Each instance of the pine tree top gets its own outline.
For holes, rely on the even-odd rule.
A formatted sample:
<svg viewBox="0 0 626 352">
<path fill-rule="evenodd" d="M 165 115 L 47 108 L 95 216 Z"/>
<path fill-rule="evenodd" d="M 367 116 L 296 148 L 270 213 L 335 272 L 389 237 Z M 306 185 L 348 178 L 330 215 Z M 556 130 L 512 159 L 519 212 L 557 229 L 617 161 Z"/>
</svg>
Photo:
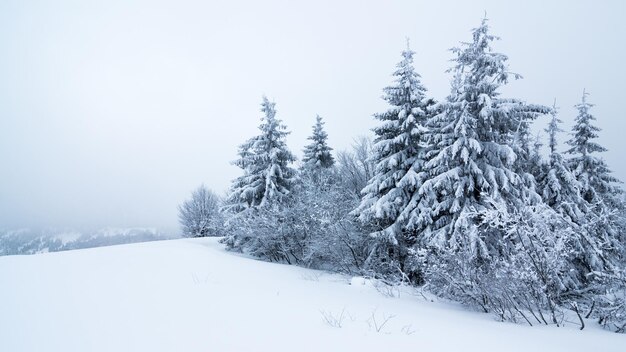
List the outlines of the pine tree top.
<svg viewBox="0 0 626 352">
<path fill-rule="evenodd" d="M 304 147 L 303 166 L 311 168 L 328 168 L 334 165 L 334 158 L 331 153 L 332 148 L 328 146 L 327 141 L 328 135 L 324 129 L 324 123 L 321 117 L 317 114 L 316 118 L 316 122 L 314 126 L 312 135 L 306 138 L 312 142 Z"/>
<path fill-rule="evenodd" d="M 566 152 L 570 154 L 580 154 L 583 156 L 593 153 L 606 151 L 606 149 L 591 140 L 598 138 L 598 133 L 601 129 L 591 123 L 597 119 L 590 113 L 590 109 L 595 105 L 588 102 L 586 98 L 590 95 L 584 89 L 583 92 L 581 103 L 574 105 L 578 112 L 573 129 L 573 138 L 567 142 L 573 147 Z"/>
<path fill-rule="evenodd" d="M 547 128 L 545 130 L 546 133 L 548 133 L 550 154 L 552 155 L 557 153 L 557 148 L 558 144 L 557 139 L 557 134 L 564 131 L 559 127 L 563 121 L 558 118 L 558 112 L 559 108 L 556 105 L 556 99 L 550 112 L 551 118 Z"/>
<path fill-rule="evenodd" d="M 584 199 L 590 203 L 596 203 L 600 200 L 612 201 L 614 195 L 623 192 L 620 188 L 613 184 L 622 182 L 611 175 L 611 171 L 602 158 L 595 154 L 608 150 L 594 141 L 599 137 L 597 133 L 601 130 L 592 123 L 597 119 L 589 112 L 594 105 L 587 101 L 588 94 L 584 89 L 581 102 L 574 107 L 579 111 L 572 129 L 572 138 L 567 142 L 571 147 L 566 153 L 573 155 L 569 162 L 571 168 L 581 183 L 583 190 L 582 189 Z"/>
<path fill-rule="evenodd" d="M 393 73 L 394 78 L 394 84 L 383 89 L 384 93 L 383 98 L 392 106 L 401 107 L 408 103 L 418 103 L 425 98 L 426 89 L 421 82 L 421 76 L 415 70 L 413 56 L 416 53 L 411 49 L 407 40 L 407 48 L 401 54 L 403 59 L 396 65 L 396 69 Z M 375 116 L 382 120 L 388 119 L 388 115 L 383 114 Z"/>
<path fill-rule="evenodd" d="M 484 18 L 479 27 L 472 29 L 473 42 L 462 42 L 460 47 L 455 47 L 450 50 L 457 55 L 456 61 L 457 65 L 450 70 L 465 72 L 472 72 L 465 77 L 465 85 L 470 85 L 482 92 L 494 96 L 499 85 L 507 83 L 510 74 L 516 79 L 521 78 L 521 75 L 509 72 L 506 63 L 508 57 L 501 53 L 494 52 L 491 47 L 491 42 L 501 39 L 489 33 L 488 19 Z"/>
</svg>

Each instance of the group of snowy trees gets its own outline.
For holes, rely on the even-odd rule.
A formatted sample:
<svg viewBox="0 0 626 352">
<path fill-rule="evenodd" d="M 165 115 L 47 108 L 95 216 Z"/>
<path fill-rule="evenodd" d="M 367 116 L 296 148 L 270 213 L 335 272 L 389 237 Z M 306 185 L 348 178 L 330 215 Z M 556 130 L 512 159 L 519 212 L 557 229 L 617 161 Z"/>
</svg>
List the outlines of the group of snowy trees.
<svg viewBox="0 0 626 352">
<path fill-rule="evenodd" d="M 355 229 L 357 225 L 349 213 L 357 205 L 359 189 L 369 176 L 365 174 L 364 164 L 369 165 L 368 147 L 365 141 L 356 149 L 354 154 L 343 153 L 339 155 L 340 162 L 338 166 L 327 143 L 327 135 L 322 118 L 317 116 L 309 144 L 304 148 L 304 156 L 297 170 L 291 166 L 296 159 L 286 146 L 285 139 L 288 134 L 281 120 L 276 118 L 275 104 L 263 97 L 262 110 L 263 116 L 259 134 L 240 146 L 239 158 L 233 163 L 243 169 L 243 175 L 233 181 L 231 190 L 223 208 L 230 217 L 226 223 L 227 236 L 225 242 L 231 248 L 274 261 L 353 272 L 362 268 L 365 248 L 361 233 Z"/>
<path fill-rule="evenodd" d="M 319 115 L 299 168 L 292 167 L 295 158 L 284 142 L 289 132 L 276 115 L 275 104 L 264 98 L 262 105 L 263 118 L 259 134 L 241 145 L 236 163 L 244 174 L 235 180 L 224 206 L 226 246 L 270 260 L 373 276 L 388 283 L 423 285 L 431 292 L 498 315 L 503 320 L 524 321 L 530 324 L 562 323 L 565 311 L 575 312 L 583 325 L 583 317 L 595 317 L 604 326 L 623 332 L 626 328 L 626 227 L 624 198 L 620 186 L 598 153 L 606 150 L 597 143 L 598 136 L 587 93 L 583 94 L 566 155 L 561 154 L 557 144 L 560 121 L 556 107 L 546 107 L 500 96 L 500 87 L 521 76 L 508 72 L 507 56 L 493 51 L 490 44 L 497 38 L 490 34 L 486 19 L 472 33 L 472 40 L 455 49 L 450 96 L 439 102 L 430 97 L 413 65 L 413 52 L 407 47 L 396 70 L 394 84 L 383 90 L 390 109 L 374 116 L 379 121 L 373 142 L 359 141 L 352 152 L 340 152 L 334 159 Z M 540 144 L 531 137 L 531 124 L 541 115 L 548 115 L 549 158 L 542 157 Z"/>
</svg>

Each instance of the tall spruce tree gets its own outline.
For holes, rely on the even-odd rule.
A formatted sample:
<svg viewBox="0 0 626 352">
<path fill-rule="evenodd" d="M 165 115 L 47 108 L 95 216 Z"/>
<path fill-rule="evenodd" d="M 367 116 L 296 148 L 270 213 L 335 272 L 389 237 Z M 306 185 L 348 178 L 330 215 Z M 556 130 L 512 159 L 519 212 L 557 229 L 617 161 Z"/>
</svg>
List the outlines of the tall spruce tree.
<svg viewBox="0 0 626 352">
<path fill-rule="evenodd" d="M 402 58 L 393 74 L 395 81 L 393 85 L 384 88 L 384 98 L 391 107 L 388 111 L 373 116 L 382 123 L 375 128 L 374 152 L 375 172 L 362 192 L 363 196 L 360 206 L 354 211 L 362 222 L 372 227 L 374 236 L 395 245 L 400 241 L 406 242 L 408 234 L 406 230 L 410 218 L 415 215 L 417 191 L 423 181 L 423 170 L 426 154 L 426 145 L 423 137 L 426 130 L 425 125 L 434 102 L 426 96 L 426 89 L 421 82 L 421 76 L 414 70 L 413 59 L 414 52 L 410 49 L 407 41 L 407 48 L 402 53 Z"/>
<path fill-rule="evenodd" d="M 568 142 L 571 148 L 566 153 L 573 155 L 569 162 L 570 167 L 579 185 L 585 215 L 582 221 L 578 221 L 581 225 L 578 233 L 578 246 L 574 248 L 577 255 L 573 263 L 574 270 L 570 270 L 573 282 L 578 283 L 571 292 L 572 300 L 578 301 L 581 306 L 592 311 L 596 308 L 592 315 L 599 319 L 599 323 L 620 332 L 626 332 L 626 273 L 624 269 L 626 262 L 626 227 L 623 203 L 620 198 L 622 191 L 616 184 L 620 181 L 614 177 L 605 162 L 595 154 L 607 150 L 596 142 L 600 129 L 592 123 L 596 119 L 589 111 L 594 106 L 587 101 L 588 92 L 583 91 L 582 101 L 575 106 L 578 112 L 572 132 L 572 137 Z"/>
<path fill-rule="evenodd" d="M 315 124 L 313 127 L 313 134 L 307 139 L 311 141 L 311 143 L 304 147 L 304 155 L 302 160 L 304 168 L 313 169 L 331 168 L 335 162 L 334 158 L 331 153 L 332 149 L 328 146 L 327 141 L 328 135 L 324 129 L 324 123 L 321 117 L 317 115 Z"/>
<path fill-rule="evenodd" d="M 481 222 L 478 213 L 493 209 L 495 203 L 512 208 L 519 208 L 530 202 L 538 201 L 539 197 L 518 164 L 519 155 L 528 153 L 528 143 L 519 143 L 520 131 L 526 130 L 533 119 L 548 112 L 549 108 L 512 99 L 501 98 L 498 89 L 508 82 L 510 75 L 517 79 L 521 76 L 509 72 L 506 62 L 508 58 L 504 54 L 493 52 L 490 46 L 491 42 L 498 38 L 490 34 L 487 19 L 483 19 L 481 25 L 472 31 L 472 41 L 452 50 L 456 55 L 452 93 L 442 105 L 442 112 L 431 121 L 432 129 L 431 138 L 435 146 L 433 158 L 426 165 L 430 177 L 421 187 L 419 193 L 425 196 L 422 201 L 423 217 L 423 245 L 449 249 L 464 248 L 471 251 L 474 258 L 484 258 L 489 256 L 489 251 L 498 245 L 499 238 L 496 234 L 469 230 L 474 224 Z"/>
<path fill-rule="evenodd" d="M 569 161 L 571 168 L 575 174 L 581 185 L 581 192 L 584 199 L 591 204 L 597 204 L 604 201 L 608 206 L 612 206 L 616 205 L 616 199 L 622 190 L 614 184 L 620 181 L 612 176 L 610 170 L 603 159 L 597 156 L 596 153 L 604 152 L 606 149 L 594 141 L 598 138 L 597 132 L 601 130 L 596 126 L 592 124 L 595 118 L 589 111 L 594 105 L 587 102 L 588 93 L 583 91 L 582 101 L 575 106 L 578 112 L 572 132 L 573 137 L 567 142 L 571 147 L 566 153 L 571 154 L 572 158 Z"/>
<path fill-rule="evenodd" d="M 585 222 L 585 214 L 586 207 L 580 193 L 580 184 L 569 168 L 566 161 L 557 149 L 558 145 L 557 137 L 558 133 L 563 131 L 559 126 L 562 122 L 558 117 L 558 110 L 555 104 L 552 109 L 550 122 L 545 130 L 548 134 L 550 151 L 548 169 L 545 177 L 541 180 L 542 198 L 545 203 L 574 223 L 579 225 Z"/>
<path fill-rule="evenodd" d="M 403 278 L 415 283 L 422 282 L 419 265 L 417 266 L 410 253 L 417 235 L 411 224 L 419 214 L 419 197 L 418 190 L 425 176 L 423 171 L 428 147 L 424 138 L 426 131 L 425 125 L 432 112 L 434 101 L 426 96 L 426 89 L 421 82 L 421 77 L 415 70 L 413 62 L 414 51 L 410 49 L 407 39 L 407 48 L 402 53 L 402 58 L 393 74 L 395 78 L 394 84 L 385 88 L 383 98 L 391 107 L 385 112 L 373 116 L 382 123 L 374 129 L 375 136 L 372 159 L 375 165 L 374 175 L 362 191 L 363 196 L 360 204 L 353 212 L 377 240 L 376 249 L 367 261 L 374 264 L 379 272 L 390 274 L 402 273 Z"/>
<path fill-rule="evenodd" d="M 275 103 L 269 101 L 267 97 L 263 97 L 262 108 L 263 115 L 261 125 L 259 126 L 260 134 L 250 139 L 239 147 L 239 158 L 232 163 L 243 169 L 244 174 L 233 181 L 226 209 L 237 212 L 254 207 L 260 207 L 274 202 L 278 202 L 289 193 L 294 183 L 295 171 L 289 165 L 296 160 L 294 156 L 288 149 L 284 140 L 289 133 L 282 121 L 276 118 Z"/>
<path fill-rule="evenodd" d="M 623 191 L 615 184 L 621 182 L 611 175 L 611 171 L 602 158 L 594 154 L 607 150 L 593 140 L 598 138 L 597 132 L 601 130 L 591 123 L 596 119 L 589 111 L 594 106 L 587 101 L 588 92 L 583 91 L 582 101 L 575 106 L 578 112 L 572 132 L 572 138 L 567 142 L 571 147 L 566 153 L 574 155 L 569 161 L 569 165 L 578 182 L 580 193 L 584 202 L 585 216 L 583 224 L 584 244 L 582 262 L 587 271 L 582 273 L 585 281 L 589 280 L 593 281 L 594 276 L 585 274 L 596 272 L 614 272 L 623 265 L 625 255 L 623 219 L 624 205 L 618 197 Z"/>
</svg>

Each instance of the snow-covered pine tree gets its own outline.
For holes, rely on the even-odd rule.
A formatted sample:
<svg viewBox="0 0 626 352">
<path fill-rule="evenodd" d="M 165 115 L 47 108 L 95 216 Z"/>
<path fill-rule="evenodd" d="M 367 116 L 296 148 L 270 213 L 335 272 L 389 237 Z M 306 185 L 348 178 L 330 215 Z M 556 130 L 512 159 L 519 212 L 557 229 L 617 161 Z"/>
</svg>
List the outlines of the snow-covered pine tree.
<svg viewBox="0 0 626 352">
<path fill-rule="evenodd" d="M 492 51 L 489 43 L 498 38 L 490 34 L 487 19 L 483 19 L 481 25 L 472 31 L 473 41 L 451 51 L 456 53 L 452 93 L 442 105 L 442 113 L 432 119 L 432 139 L 435 144 L 436 155 L 425 165 L 430 174 L 418 192 L 425 196 L 421 211 L 433 218 L 423 233 L 422 244 L 427 247 L 454 249 L 464 247 L 471 250 L 474 258 L 486 258 L 492 246 L 497 246 L 500 238 L 477 231 L 467 231 L 477 221 L 476 214 L 502 202 L 513 209 L 540 200 L 518 162 L 518 154 L 528 154 L 527 143 L 518 143 L 520 131 L 528 129 L 528 124 L 538 116 L 550 112 L 548 107 L 527 104 L 521 101 L 501 98 L 498 90 L 500 86 L 507 83 L 510 76 L 521 78 L 516 74 L 510 74 L 506 62 L 507 56 Z"/>
<path fill-rule="evenodd" d="M 542 195 L 542 186 L 545 178 L 548 172 L 548 164 L 542 155 L 542 149 L 544 145 L 541 134 L 539 132 L 533 137 L 529 136 L 527 141 L 522 144 L 516 144 L 513 146 L 522 146 L 520 153 L 526 154 L 520 157 L 517 153 L 515 154 L 519 156 L 516 159 L 516 171 L 524 176 L 524 180 L 529 189 L 535 191 L 538 195 Z M 532 196 L 531 199 L 536 200 Z"/>
<path fill-rule="evenodd" d="M 571 139 L 567 142 L 571 147 L 566 153 L 574 155 L 568 162 L 580 186 L 581 196 L 586 204 L 586 212 L 580 233 L 581 239 L 581 256 L 577 263 L 578 269 L 576 273 L 583 284 L 582 289 L 574 293 L 581 306 L 588 308 L 595 306 L 596 310 L 593 314 L 602 325 L 620 332 L 626 332 L 626 271 L 624 270 L 626 258 L 626 234 L 624 204 L 620 198 L 622 191 L 617 185 L 620 181 L 611 175 L 611 171 L 602 158 L 594 154 L 607 150 L 594 141 L 598 136 L 599 128 L 593 125 L 595 118 L 589 111 L 594 106 L 587 101 L 588 92 L 583 91 L 582 102 L 575 106 L 578 111 Z"/>
<path fill-rule="evenodd" d="M 546 250 L 554 241 L 548 241 L 544 229 L 550 227 L 559 228 L 557 218 L 552 224 L 542 223 L 551 214 L 546 214 L 540 197 L 535 191 L 535 180 L 523 167 L 531 158 L 531 145 L 528 131 L 530 122 L 540 115 L 550 112 L 549 108 L 500 97 L 499 88 L 508 82 L 510 76 L 505 55 L 491 51 L 490 43 L 497 38 L 490 34 L 486 18 L 479 27 L 472 30 L 473 40 L 452 51 L 456 54 L 451 94 L 440 106 L 441 113 L 431 119 L 429 137 L 433 145 L 432 155 L 425 166 L 428 176 L 418 192 L 423 196 L 419 205 L 422 230 L 418 242 L 419 253 L 425 252 L 425 279 L 433 292 L 497 314 L 502 319 L 514 320 L 520 317 L 515 309 L 526 309 L 527 302 L 537 302 L 533 310 L 550 311 L 559 288 L 556 265 L 544 265 L 559 257 L 558 253 Z M 533 249 L 527 249 L 528 243 L 533 243 Z"/>
<path fill-rule="evenodd" d="M 564 131 L 559 126 L 562 122 L 558 117 L 558 108 L 554 105 L 551 114 L 551 119 L 545 131 L 548 133 L 550 154 L 549 159 L 548 170 L 545 176 L 541 181 L 542 197 L 544 202 L 569 220 L 576 224 L 582 224 L 585 220 L 585 214 L 586 207 L 580 193 L 580 185 L 576 178 L 567 165 L 566 161 L 561 154 L 557 150 L 558 145 L 557 134 Z"/>
<path fill-rule="evenodd" d="M 332 148 L 328 146 L 327 141 L 328 135 L 324 129 L 324 123 L 321 117 L 317 115 L 315 124 L 313 127 L 313 134 L 307 139 L 312 142 L 304 147 L 304 155 L 302 161 L 304 168 L 315 169 L 329 168 L 333 166 L 335 162 L 334 158 L 331 153 Z"/>
<path fill-rule="evenodd" d="M 564 131 L 558 126 L 563 122 L 558 118 L 558 109 L 555 104 L 552 109 L 550 122 L 545 130 L 548 134 L 550 155 L 545 176 L 539 180 L 543 202 L 563 218 L 562 227 L 570 228 L 564 241 L 566 247 L 561 259 L 567 263 L 569 269 L 563 272 L 563 285 L 566 289 L 564 294 L 575 292 L 585 287 L 589 270 L 603 270 L 602 265 L 594 265 L 590 263 L 599 263 L 603 261 L 597 257 L 597 250 L 602 247 L 595 236 L 591 235 L 588 229 L 589 224 L 593 222 L 590 215 L 588 206 L 581 196 L 580 184 L 568 166 L 566 161 L 558 150 L 557 134 Z"/>
<path fill-rule="evenodd" d="M 430 109 L 434 102 L 426 96 L 426 89 L 421 82 L 421 77 L 415 70 L 413 64 L 413 56 L 415 52 L 410 49 L 407 41 L 407 48 L 402 53 L 403 59 L 397 64 L 397 68 L 393 75 L 395 79 L 394 84 L 385 88 L 383 97 L 391 107 L 388 111 L 373 116 L 383 123 L 374 129 L 375 136 L 373 155 L 375 166 L 374 175 L 362 191 L 363 197 L 360 205 L 354 212 L 363 223 L 371 225 L 376 231 L 373 235 L 396 245 L 408 224 L 409 219 L 415 210 L 417 192 L 423 180 L 423 166 L 425 162 L 426 150 L 424 135 L 426 131 L 425 124 L 429 116 Z"/>
<path fill-rule="evenodd" d="M 606 164 L 604 160 L 594 154 L 606 151 L 606 149 L 594 141 L 598 137 L 597 133 L 601 130 L 596 126 L 592 124 L 595 118 L 589 111 L 594 105 L 587 102 L 588 93 L 583 91 L 582 101 L 575 106 L 578 112 L 572 131 L 573 137 L 567 142 L 571 147 L 566 153 L 573 155 L 569 161 L 571 168 L 575 174 L 581 185 L 581 192 L 584 199 L 591 204 L 597 204 L 602 201 L 608 206 L 615 206 L 618 195 L 623 192 L 615 183 L 621 182 L 611 175 L 611 171 Z"/>
<path fill-rule="evenodd" d="M 289 194 L 294 182 L 295 170 L 289 165 L 296 160 L 294 156 L 288 149 L 284 138 L 289 134 L 281 120 L 276 118 L 275 102 L 270 102 L 264 95 L 261 109 L 263 113 L 262 122 L 259 127 L 261 134 L 250 139 L 239 147 L 239 158 L 233 163 L 243 169 L 244 174 L 233 181 L 226 209 L 237 212 L 250 208 L 263 206 L 275 202 L 279 202 L 285 195 Z"/>
<path fill-rule="evenodd" d="M 393 74 L 395 78 L 394 84 L 385 88 L 383 98 L 391 106 L 388 111 L 373 115 L 382 123 L 373 130 L 376 136 L 374 143 L 373 158 L 375 165 L 374 175 L 362 191 L 363 197 L 359 207 L 353 212 L 363 224 L 371 229 L 372 233 L 382 244 L 380 252 L 391 257 L 384 259 L 385 265 L 394 266 L 393 271 L 397 273 L 398 269 L 412 280 L 422 280 L 414 276 L 416 268 L 408 268 L 405 262 L 408 256 L 407 250 L 414 242 L 416 235 L 411 226 L 411 218 L 417 216 L 417 191 L 424 179 L 423 168 L 425 162 L 427 146 L 423 137 L 426 131 L 425 124 L 430 115 L 434 101 L 426 96 L 426 89 L 421 82 L 421 77 L 415 70 L 413 62 L 414 51 L 410 49 L 407 40 L 407 48 L 402 53 L 402 58 Z"/>
</svg>

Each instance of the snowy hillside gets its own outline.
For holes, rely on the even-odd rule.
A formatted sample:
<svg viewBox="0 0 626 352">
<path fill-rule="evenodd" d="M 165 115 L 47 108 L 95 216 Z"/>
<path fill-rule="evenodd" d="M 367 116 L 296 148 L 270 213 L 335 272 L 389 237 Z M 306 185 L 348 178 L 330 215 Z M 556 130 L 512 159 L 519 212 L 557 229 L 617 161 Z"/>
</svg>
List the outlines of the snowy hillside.
<svg viewBox="0 0 626 352">
<path fill-rule="evenodd" d="M 494 321 L 491 315 L 470 312 L 450 303 L 426 301 L 421 295 L 404 290 L 399 297 L 390 297 L 362 280 L 290 266 L 263 262 L 224 251 L 215 238 L 201 238 L 145 243 L 25 256 L 0 257 L 0 340 L 3 351 L 347 351 L 584 351 L 626 351 L 626 336 L 601 330 L 590 321 L 581 333 L 574 324 L 564 327 L 531 327 Z M 343 311 L 344 316 L 340 326 L 331 326 Z"/>
</svg>

